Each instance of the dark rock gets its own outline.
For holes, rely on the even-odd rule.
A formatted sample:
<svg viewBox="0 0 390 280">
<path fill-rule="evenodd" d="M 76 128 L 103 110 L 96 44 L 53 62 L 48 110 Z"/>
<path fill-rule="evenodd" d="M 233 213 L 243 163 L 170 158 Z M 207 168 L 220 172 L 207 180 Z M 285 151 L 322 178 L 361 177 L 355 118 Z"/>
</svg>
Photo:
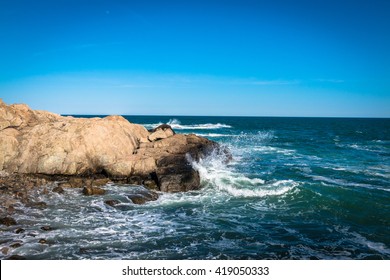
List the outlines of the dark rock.
<svg viewBox="0 0 390 280">
<path fill-rule="evenodd" d="M 105 201 L 104 202 L 104 203 L 112 207 L 113 207 L 121 202 L 117 200 L 107 200 Z"/>
<path fill-rule="evenodd" d="M 160 191 L 167 192 L 178 192 L 189 191 L 199 189 L 200 183 L 200 177 L 198 172 L 193 169 L 191 165 L 188 161 L 184 156 L 176 155 L 172 155 L 164 158 L 157 162 L 159 168 L 157 174 L 159 181 L 159 185 Z"/>
<path fill-rule="evenodd" d="M 158 193 L 151 191 L 144 191 L 146 192 L 142 192 L 134 194 L 128 195 L 128 198 L 135 204 L 144 204 L 147 202 L 153 201 L 157 200 L 159 196 Z"/>
<path fill-rule="evenodd" d="M 70 184 L 72 188 L 82 188 L 85 184 L 82 178 L 81 178 L 74 177 L 69 180 L 69 184 Z"/>
<path fill-rule="evenodd" d="M 0 252 L 4 255 L 7 255 L 9 251 L 9 248 L 8 247 L 5 247 L 1 248 Z"/>
<path fill-rule="evenodd" d="M 2 217 L 4 218 L 0 218 L 0 224 L 2 224 L 6 226 L 10 226 L 15 225 L 18 223 L 11 217 Z"/>
<path fill-rule="evenodd" d="M 15 230 L 15 233 L 18 234 L 24 233 L 26 231 L 22 228 L 19 228 Z"/>
<path fill-rule="evenodd" d="M 58 187 L 54 187 L 52 190 L 52 192 L 58 193 L 59 194 L 63 194 L 64 193 L 64 189 L 60 186 L 56 186 Z"/>
<path fill-rule="evenodd" d="M 144 196 L 136 194 L 132 195 L 129 195 L 128 198 L 135 204 L 144 204 L 148 201 L 147 200 Z"/>
<path fill-rule="evenodd" d="M 47 208 L 47 204 L 45 202 L 39 201 L 41 202 L 31 202 L 27 203 L 27 207 L 28 206 L 32 208 L 44 209 Z"/>
<path fill-rule="evenodd" d="M 18 248 L 22 246 L 22 243 L 18 242 L 16 243 L 14 243 L 9 246 L 12 248 Z"/>
<path fill-rule="evenodd" d="M 133 185 L 142 185 L 143 179 L 139 176 L 132 176 L 127 179 L 127 183 Z"/>
<path fill-rule="evenodd" d="M 41 227 L 41 230 L 46 231 L 51 231 L 54 229 L 52 227 L 48 226 L 45 226 Z"/>
<path fill-rule="evenodd" d="M 80 248 L 79 251 L 80 254 L 84 254 L 88 253 L 88 249 L 86 248 Z"/>
<path fill-rule="evenodd" d="M 151 133 L 153 133 L 157 131 L 158 130 L 165 130 L 169 129 L 173 131 L 174 133 L 175 135 L 175 133 L 171 126 L 167 124 L 163 124 L 159 126 L 158 126 L 153 129 L 147 130 Z"/>
<path fill-rule="evenodd" d="M 82 193 L 83 191 L 83 194 L 88 196 L 91 195 L 103 195 L 107 192 L 105 190 L 100 188 L 94 187 L 84 187 Z"/>
<path fill-rule="evenodd" d="M 47 240 L 45 239 L 40 239 L 38 242 L 38 243 L 43 244 L 47 244 Z"/>
<path fill-rule="evenodd" d="M 159 188 L 156 182 L 156 181 L 149 179 L 142 181 L 142 185 L 148 189 L 153 190 L 159 190 Z"/>
<path fill-rule="evenodd" d="M 13 255 L 9 257 L 8 256 L 7 260 L 26 260 L 26 258 L 22 256 L 18 255 Z"/>
</svg>

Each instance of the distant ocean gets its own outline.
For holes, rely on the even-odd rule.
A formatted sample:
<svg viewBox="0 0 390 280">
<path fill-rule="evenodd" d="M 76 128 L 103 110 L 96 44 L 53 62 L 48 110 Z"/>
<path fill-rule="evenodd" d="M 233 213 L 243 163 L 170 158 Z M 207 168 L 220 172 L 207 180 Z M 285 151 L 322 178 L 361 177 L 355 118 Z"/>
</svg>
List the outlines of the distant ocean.
<svg viewBox="0 0 390 280">
<path fill-rule="evenodd" d="M 196 117 L 126 116 L 128 120 L 151 128 L 163 123 L 169 123 L 177 133 L 194 133 L 218 142 L 229 148 L 234 158 L 227 166 L 219 155 L 213 155 L 193 165 L 200 172 L 203 188 L 195 192 L 161 195 L 160 200 L 142 205 L 133 205 L 127 197 L 131 189 L 118 185 L 106 185 L 107 194 L 100 197 L 85 197 L 78 190 L 69 189 L 63 196 L 52 193 L 46 194 L 47 209 L 25 209 L 25 213 L 15 217 L 29 231 L 38 231 L 41 226 L 49 224 L 57 229 L 40 235 L 51 242 L 50 246 L 38 244 L 33 237 L 25 235 L 22 246 L 13 252 L 34 259 L 390 259 L 390 119 L 301 118 L 241 117 Z M 117 199 L 122 202 L 116 209 L 104 204 L 106 199 Z"/>
</svg>

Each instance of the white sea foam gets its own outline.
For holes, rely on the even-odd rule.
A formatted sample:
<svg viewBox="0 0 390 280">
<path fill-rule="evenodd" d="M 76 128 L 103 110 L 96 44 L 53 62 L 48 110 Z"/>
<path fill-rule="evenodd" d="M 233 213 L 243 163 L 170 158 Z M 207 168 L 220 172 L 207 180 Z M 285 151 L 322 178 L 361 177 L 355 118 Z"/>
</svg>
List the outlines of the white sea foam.
<svg viewBox="0 0 390 280">
<path fill-rule="evenodd" d="M 336 143 L 336 146 L 343 148 L 352 149 L 362 151 L 364 151 L 376 153 L 388 153 L 389 151 L 390 150 L 386 147 L 381 145 L 368 145 L 350 144 L 346 144 Z"/>
<path fill-rule="evenodd" d="M 292 155 L 296 152 L 295 150 L 279 148 L 275 147 L 267 146 L 258 146 L 253 148 L 254 151 L 258 151 L 264 154 L 273 154 L 275 153 L 287 155 Z"/>
<path fill-rule="evenodd" d="M 226 128 L 232 128 L 232 126 L 226 124 L 218 123 L 195 124 L 183 125 L 179 120 L 175 119 L 172 119 L 166 124 L 170 125 L 173 129 L 178 130 L 208 130 Z M 159 122 L 161 123 L 149 124 L 142 124 L 147 128 L 153 128 L 163 124 L 163 123 Z"/>
<path fill-rule="evenodd" d="M 226 134 L 210 133 L 197 133 L 198 136 L 207 137 L 232 137 L 236 135 Z"/>
<path fill-rule="evenodd" d="M 336 231 L 343 233 L 342 234 L 347 236 L 355 242 L 362 245 L 367 247 L 375 251 L 385 255 L 389 255 L 390 253 L 390 248 L 388 248 L 385 244 L 378 242 L 374 242 L 367 239 L 367 238 L 356 232 L 351 232 L 349 228 L 347 227 L 335 227 Z"/>
<path fill-rule="evenodd" d="M 313 180 L 318 181 L 332 185 L 336 185 L 342 187 L 353 187 L 371 189 L 390 191 L 390 189 L 386 189 L 378 186 L 368 184 L 360 183 L 353 182 L 340 179 L 331 178 L 323 176 L 312 175 L 308 175 L 309 178 L 310 176 Z"/>
<path fill-rule="evenodd" d="M 194 169 L 198 170 L 201 178 L 202 183 L 210 187 L 214 191 L 219 191 L 220 193 L 227 194 L 234 197 L 255 197 L 278 196 L 286 193 L 297 187 L 300 184 L 292 180 L 277 180 L 266 182 L 262 179 L 257 177 L 253 178 L 247 175 L 239 173 L 224 164 L 224 160 L 219 156 L 215 154 L 205 159 L 202 159 L 198 162 L 192 162 Z"/>
</svg>

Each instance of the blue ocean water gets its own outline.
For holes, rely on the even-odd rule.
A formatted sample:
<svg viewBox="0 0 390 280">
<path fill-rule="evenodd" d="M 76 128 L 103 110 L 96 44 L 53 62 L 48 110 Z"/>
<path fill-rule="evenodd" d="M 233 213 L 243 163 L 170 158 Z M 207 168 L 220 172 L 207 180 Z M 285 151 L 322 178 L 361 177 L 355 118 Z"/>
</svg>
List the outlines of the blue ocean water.
<svg viewBox="0 0 390 280">
<path fill-rule="evenodd" d="M 27 230 L 23 240 L 24 246 L 15 249 L 13 253 L 24 255 L 32 259 L 390 259 L 390 119 L 297 118 L 127 116 L 128 121 L 144 124 L 148 129 L 167 122 L 179 133 L 194 133 L 218 142 L 229 148 L 234 158 L 228 165 L 220 155 L 215 154 L 192 165 L 200 172 L 203 189 L 194 192 L 173 194 L 162 194 L 158 201 L 142 205 L 133 205 L 126 196 L 137 187 L 110 184 L 106 186 L 107 194 L 101 197 L 84 197 L 76 190 L 67 190 L 66 195 L 43 194 L 49 207 L 43 210 L 27 209 L 17 218 Z M 27 232 L 38 232 L 40 227 L 48 224 L 57 229 L 34 237 Z M 122 202 L 116 209 L 103 204 L 105 199 L 117 199 Z M 50 245 L 38 244 L 35 238 L 46 238 Z"/>
</svg>

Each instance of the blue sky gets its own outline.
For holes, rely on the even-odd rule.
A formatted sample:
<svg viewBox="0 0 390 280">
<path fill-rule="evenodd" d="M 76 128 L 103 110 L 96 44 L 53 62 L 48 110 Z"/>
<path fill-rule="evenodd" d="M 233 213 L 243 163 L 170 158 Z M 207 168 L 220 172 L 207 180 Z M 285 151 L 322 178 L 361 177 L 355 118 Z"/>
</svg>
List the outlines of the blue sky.
<svg viewBox="0 0 390 280">
<path fill-rule="evenodd" d="M 52 1 L 14 1 L 0 1 L 0 96 L 6 103 L 26 103 L 35 109 L 42 109 L 65 114 L 223 115 L 290 116 L 390 117 L 390 1 L 304 1 L 300 0 L 252 1 L 245 0 L 233 1 L 105 1 L 60 0 Z"/>
</svg>

